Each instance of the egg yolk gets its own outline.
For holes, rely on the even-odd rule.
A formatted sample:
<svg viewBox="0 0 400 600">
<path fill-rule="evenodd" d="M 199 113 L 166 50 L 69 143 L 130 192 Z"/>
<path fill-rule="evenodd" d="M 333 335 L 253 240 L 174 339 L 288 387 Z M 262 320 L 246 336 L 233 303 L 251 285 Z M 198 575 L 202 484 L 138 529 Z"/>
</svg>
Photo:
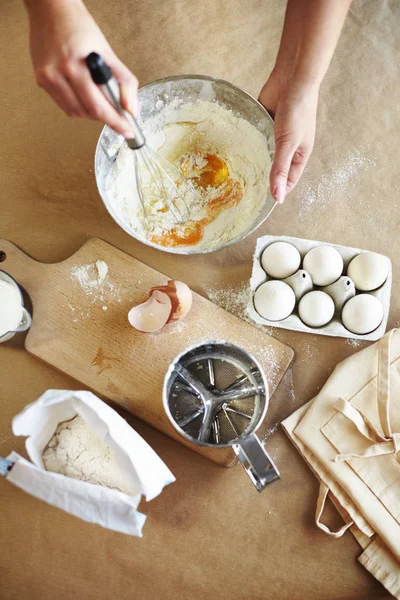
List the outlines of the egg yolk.
<svg viewBox="0 0 400 600">
<path fill-rule="evenodd" d="M 219 186 L 227 180 L 229 176 L 229 171 L 226 162 L 217 156 L 212 154 L 208 154 L 202 157 L 202 166 L 198 167 L 196 164 L 192 165 L 190 157 L 185 158 L 181 163 L 180 167 L 182 172 L 187 178 L 192 180 L 193 184 L 202 188 L 205 189 L 210 186 L 215 188 Z"/>
<path fill-rule="evenodd" d="M 174 228 L 163 234 L 151 237 L 151 241 L 156 244 L 166 247 L 187 246 L 195 245 L 201 241 L 204 235 L 204 228 L 217 218 L 223 211 L 237 205 L 243 197 L 243 190 L 241 185 L 238 181 L 232 180 L 228 180 L 226 184 L 218 195 L 208 202 L 206 210 L 207 214 L 204 218 L 198 221 L 188 221 L 183 228 Z"/>
<path fill-rule="evenodd" d="M 218 157 L 214 155 L 206 155 L 205 160 L 207 161 L 207 165 L 202 168 L 200 173 L 199 180 L 199 186 L 203 188 L 207 188 L 208 186 L 217 187 L 219 186 L 227 180 L 229 176 L 229 172 L 228 168 L 226 164 L 223 160 Z"/>
<path fill-rule="evenodd" d="M 189 220 L 184 226 L 176 227 L 159 235 L 150 236 L 152 242 L 165 247 L 190 246 L 198 244 L 203 239 L 205 227 L 217 218 L 221 213 L 229 208 L 237 205 L 243 197 L 243 191 L 241 183 L 229 177 L 229 170 L 225 161 L 214 154 L 207 154 L 203 156 L 199 155 L 186 156 L 181 159 L 179 167 L 183 175 L 192 181 L 194 186 L 206 190 L 212 187 L 220 193 L 213 193 L 205 205 L 206 215 L 203 219 L 196 221 Z M 163 208 L 158 212 L 164 212 Z"/>
</svg>

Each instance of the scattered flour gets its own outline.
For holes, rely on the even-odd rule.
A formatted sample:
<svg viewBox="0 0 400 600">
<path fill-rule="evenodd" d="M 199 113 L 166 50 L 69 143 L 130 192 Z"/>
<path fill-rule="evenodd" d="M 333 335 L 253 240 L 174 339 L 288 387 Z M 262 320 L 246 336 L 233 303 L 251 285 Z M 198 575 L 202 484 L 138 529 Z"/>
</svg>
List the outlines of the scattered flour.
<svg viewBox="0 0 400 600">
<path fill-rule="evenodd" d="M 241 284 L 236 286 L 226 286 L 222 288 L 207 288 L 205 291 L 210 301 L 261 330 L 269 335 L 272 335 L 273 328 L 258 324 L 253 321 L 248 314 L 247 310 L 250 294 L 250 289 L 248 284 Z"/>
<path fill-rule="evenodd" d="M 307 343 L 306 343 L 304 347 L 299 354 L 299 355 L 303 357 L 301 358 L 301 362 L 310 362 L 313 358 L 316 348 L 313 344 Z"/>
<path fill-rule="evenodd" d="M 365 347 L 366 343 L 365 341 L 359 339 L 353 338 L 347 338 L 346 340 L 346 344 L 350 345 L 352 347 L 357 349 L 361 349 Z"/>
<path fill-rule="evenodd" d="M 376 161 L 367 155 L 367 149 L 356 149 L 343 160 L 343 161 L 337 168 L 329 170 L 320 177 L 319 181 L 314 184 L 308 185 L 301 185 L 299 192 L 299 216 L 317 207 L 324 210 L 333 203 L 338 196 L 341 198 L 349 185 L 354 185 L 354 181 L 363 171 L 377 165 Z"/>
<path fill-rule="evenodd" d="M 117 490 L 127 494 L 131 493 L 123 479 L 119 469 L 114 451 L 104 443 L 81 417 L 77 415 L 71 420 L 59 424 L 54 434 L 43 453 L 43 460 L 46 470 L 58 473 L 79 480 Z"/>
<path fill-rule="evenodd" d="M 285 395 L 289 397 L 293 403 L 297 402 L 296 401 L 296 397 L 294 389 L 293 372 L 292 367 L 289 367 L 281 381 L 281 385 L 285 391 Z"/>
<path fill-rule="evenodd" d="M 279 423 L 276 423 L 276 424 L 269 428 L 264 434 L 262 440 L 261 440 L 263 444 L 265 444 L 269 437 L 274 434 L 277 430 L 279 425 Z"/>
<path fill-rule="evenodd" d="M 164 330 L 166 332 L 170 334 L 171 335 L 179 334 L 185 329 L 186 325 L 187 324 L 183 321 L 178 321 L 174 323 L 170 323 Z"/>
<path fill-rule="evenodd" d="M 98 288 L 105 282 L 108 272 L 108 264 L 101 260 L 99 260 L 94 263 L 90 263 L 85 265 L 72 267 L 70 273 L 71 277 L 77 281 L 86 294 L 91 294 L 94 288 Z"/>
<path fill-rule="evenodd" d="M 11 435 L 7 435 L 1 438 L 0 439 L 0 447 L 11 441 L 13 436 Z"/>
<path fill-rule="evenodd" d="M 76 265 L 71 268 L 70 273 L 71 279 L 77 283 L 84 292 L 89 303 L 93 305 L 97 302 L 101 302 L 101 307 L 103 311 L 108 310 L 108 306 L 104 302 L 117 300 L 120 303 L 120 286 L 112 284 L 109 278 L 109 268 L 107 263 L 101 259 L 95 262 L 82 265 Z M 90 307 L 84 309 L 78 306 L 73 306 L 69 300 L 64 298 L 74 315 L 72 321 L 76 323 L 91 316 L 91 312 Z"/>
<path fill-rule="evenodd" d="M 226 286 L 222 288 L 205 289 L 209 300 L 233 314 L 242 318 L 246 314 L 246 310 L 249 297 L 249 287 L 245 283 L 238 286 Z"/>
</svg>

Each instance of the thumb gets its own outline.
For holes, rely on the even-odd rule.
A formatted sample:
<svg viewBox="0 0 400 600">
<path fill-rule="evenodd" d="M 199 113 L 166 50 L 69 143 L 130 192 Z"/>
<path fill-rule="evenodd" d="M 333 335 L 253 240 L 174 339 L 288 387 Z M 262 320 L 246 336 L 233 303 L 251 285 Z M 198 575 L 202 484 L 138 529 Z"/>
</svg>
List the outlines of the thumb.
<svg viewBox="0 0 400 600">
<path fill-rule="evenodd" d="M 288 178 L 292 161 L 296 148 L 294 144 L 290 141 L 276 139 L 276 147 L 274 159 L 270 174 L 270 186 L 272 195 L 276 202 L 283 204 L 285 198 Z"/>
</svg>

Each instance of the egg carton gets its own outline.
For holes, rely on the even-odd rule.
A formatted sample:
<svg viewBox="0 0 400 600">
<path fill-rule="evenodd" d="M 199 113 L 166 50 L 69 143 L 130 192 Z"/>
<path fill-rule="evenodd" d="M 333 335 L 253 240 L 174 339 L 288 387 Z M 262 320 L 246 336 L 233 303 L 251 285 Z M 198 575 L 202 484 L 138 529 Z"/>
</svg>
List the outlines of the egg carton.
<svg viewBox="0 0 400 600">
<path fill-rule="evenodd" d="M 281 321 L 272 321 L 262 318 L 255 309 L 253 299 L 255 291 L 261 284 L 273 279 L 267 275 L 261 264 L 261 257 L 263 252 L 270 244 L 280 241 L 288 242 L 296 247 L 300 253 L 302 259 L 301 268 L 304 258 L 308 251 L 317 246 L 330 246 L 335 249 L 341 254 L 344 264 L 344 273 L 347 273 L 347 268 L 352 259 L 365 250 L 322 242 L 284 236 L 273 236 L 267 235 L 257 239 L 256 249 L 253 258 L 253 268 L 250 283 L 250 296 L 248 306 L 248 314 L 257 324 L 291 330 L 335 337 L 354 338 L 354 339 L 375 341 L 381 338 L 385 333 L 389 314 L 392 282 L 392 264 L 388 256 L 389 270 L 387 280 L 379 289 L 368 293 L 378 298 L 382 302 L 384 313 L 383 320 L 378 328 L 369 334 L 361 335 L 354 334 L 345 328 L 340 319 L 340 314 L 337 310 L 332 320 L 328 325 L 318 328 L 312 328 L 303 323 L 297 313 L 298 301 L 292 315 Z M 322 289 L 314 285 L 313 290 Z"/>
</svg>

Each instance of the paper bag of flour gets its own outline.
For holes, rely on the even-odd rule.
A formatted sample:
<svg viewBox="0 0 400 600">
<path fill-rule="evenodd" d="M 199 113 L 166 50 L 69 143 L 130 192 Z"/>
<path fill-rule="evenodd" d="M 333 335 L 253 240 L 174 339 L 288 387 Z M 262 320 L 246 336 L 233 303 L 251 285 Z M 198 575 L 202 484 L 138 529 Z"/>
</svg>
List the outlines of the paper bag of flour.
<svg viewBox="0 0 400 600">
<path fill-rule="evenodd" d="M 164 486 L 176 480 L 169 469 L 138 433 L 114 410 L 90 392 L 63 391 L 49 390 L 35 402 L 29 405 L 14 418 L 12 426 L 15 435 L 27 436 L 26 448 L 32 463 L 13 452 L 7 459 L 6 477 L 8 481 L 32 495 L 44 501 L 86 521 L 130 535 L 142 536 L 142 528 L 146 519 L 137 509 L 143 494 L 148 502 L 160 494 Z"/>
</svg>

